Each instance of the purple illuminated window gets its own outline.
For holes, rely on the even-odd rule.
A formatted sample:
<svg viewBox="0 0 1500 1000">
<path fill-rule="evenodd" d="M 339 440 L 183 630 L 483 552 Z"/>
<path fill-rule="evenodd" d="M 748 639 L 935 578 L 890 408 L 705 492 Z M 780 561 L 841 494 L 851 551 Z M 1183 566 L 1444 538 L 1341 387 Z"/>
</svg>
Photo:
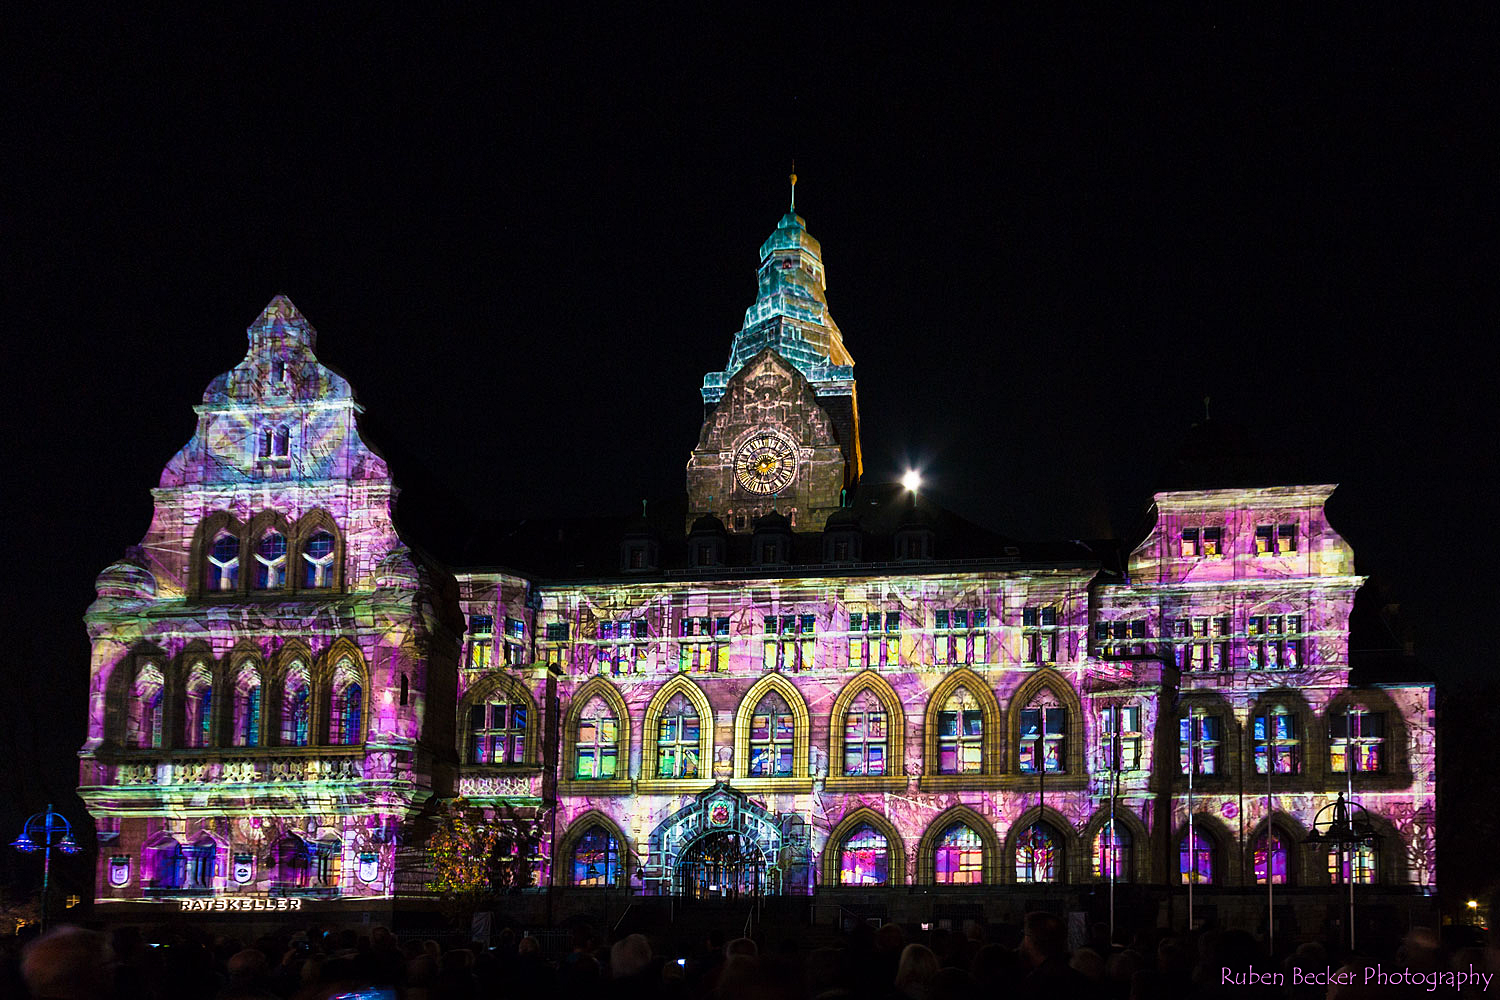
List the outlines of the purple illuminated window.
<svg viewBox="0 0 1500 1000">
<path fill-rule="evenodd" d="M 1335 709 L 1329 714 L 1330 771 L 1339 775 L 1348 771 L 1363 772 L 1378 772 L 1383 769 L 1384 715 L 1361 707 L 1350 710 Z"/>
<path fill-rule="evenodd" d="M 947 828 L 939 838 L 935 851 L 935 881 L 939 884 L 980 884 L 983 879 L 983 862 L 984 846 L 980 835 L 970 827 L 960 822 Z"/>
<path fill-rule="evenodd" d="M 580 837 L 574 850 L 573 865 L 573 885 L 586 887 L 607 887 L 619 884 L 620 862 L 618 840 L 602 827 L 596 825 L 590 828 Z"/>
<path fill-rule="evenodd" d="M 1190 837 L 1185 834 L 1179 845 L 1180 877 L 1183 884 L 1190 882 L 1209 883 L 1214 882 L 1214 846 L 1212 840 L 1199 829 L 1195 829 Z"/>
<path fill-rule="evenodd" d="M 888 884 L 890 855 L 888 843 L 885 837 L 868 824 L 863 824 L 850 833 L 844 842 L 840 855 L 840 885 L 881 886 Z"/>
<path fill-rule="evenodd" d="M 1061 860 L 1060 851 L 1060 840 L 1055 830 L 1048 823 L 1038 822 L 1017 834 L 1016 844 L 1016 878 L 1018 883 L 1050 883 L 1058 881 Z"/>
<path fill-rule="evenodd" d="M 938 713 L 938 774 L 977 774 L 983 771 L 983 744 L 984 724 L 983 713 L 973 696 L 965 688 L 959 687 Z"/>
<path fill-rule="evenodd" d="M 1131 877 L 1131 850 L 1134 842 L 1128 829 L 1116 823 L 1106 822 L 1094 837 L 1091 869 L 1094 877 L 1108 880 L 1112 875 L 1116 881 L 1129 881 Z"/>
<path fill-rule="evenodd" d="M 236 536 L 226 533 L 221 533 L 214 540 L 207 557 L 205 588 L 210 591 L 231 591 L 236 588 L 238 581 L 240 542 Z"/>
<path fill-rule="evenodd" d="M 1270 770 L 1278 774 L 1295 774 L 1300 772 L 1300 748 L 1295 715 L 1285 708 L 1278 707 L 1255 716 L 1252 725 L 1255 766 L 1256 773 L 1264 775 Z"/>
<path fill-rule="evenodd" d="M 469 724 L 468 762 L 472 764 L 519 764 L 525 762 L 527 718 L 527 706 L 510 701 L 497 700 L 470 707 Z"/>
<path fill-rule="evenodd" d="M 269 531 L 261 537 L 255 549 L 256 573 L 255 584 L 257 589 L 279 589 L 285 586 L 287 569 L 286 558 L 288 548 L 285 536 L 278 531 Z"/>
<path fill-rule="evenodd" d="M 333 587 L 333 564 L 336 545 L 334 536 L 329 531 L 318 531 L 308 539 L 302 554 L 304 562 L 304 587 L 318 589 Z"/>
<path fill-rule="evenodd" d="M 1219 774 L 1219 755 L 1222 742 L 1222 722 L 1219 716 L 1190 714 L 1179 721 L 1180 751 L 1180 772 L 1187 775 L 1191 766 L 1193 774 L 1208 776 Z"/>
<path fill-rule="evenodd" d="M 888 729 L 886 709 L 873 692 L 866 690 L 855 699 L 844 719 L 844 776 L 884 776 L 887 772 Z"/>
<path fill-rule="evenodd" d="M 773 692 L 763 697 L 752 713 L 749 737 L 750 761 L 749 774 L 754 777 L 790 777 L 793 773 L 794 745 L 794 721 L 790 709 L 780 695 Z"/>
<path fill-rule="evenodd" d="M 619 747 L 618 721 L 603 700 L 596 697 L 586 705 L 580 718 L 576 742 L 576 765 L 574 777 L 580 780 L 606 780 L 616 777 Z"/>
<path fill-rule="evenodd" d="M 1288 840 L 1280 830 L 1263 831 L 1254 841 L 1253 862 L 1255 880 L 1257 884 L 1266 885 L 1268 875 L 1273 884 L 1285 884 L 1288 880 Z"/>
<path fill-rule="evenodd" d="M 684 694 L 679 693 L 670 700 L 658 722 L 657 765 L 657 778 L 698 778 L 700 769 L 701 740 L 701 725 L 697 710 Z"/>
<path fill-rule="evenodd" d="M 1067 715 L 1065 707 L 1051 706 L 1024 709 L 1020 714 L 1019 753 L 1019 768 L 1022 773 L 1061 773 L 1065 771 L 1065 744 L 1067 728 Z"/>
</svg>

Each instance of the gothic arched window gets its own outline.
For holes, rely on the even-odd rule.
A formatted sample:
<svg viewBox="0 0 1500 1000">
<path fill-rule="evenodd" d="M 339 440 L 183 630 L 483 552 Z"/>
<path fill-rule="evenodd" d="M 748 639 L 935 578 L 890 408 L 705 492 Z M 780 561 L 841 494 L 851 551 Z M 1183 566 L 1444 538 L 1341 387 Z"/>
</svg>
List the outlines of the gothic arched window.
<svg viewBox="0 0 1500 1000">
<path fill-rule="evenodd" d="M 793 773 L 795 723 L 791 709 L 780 695 L 774 691 L 766 694 L 757 704 L 752 714 L 749 730 L 749 774 L 753 777 L 790 777 Z"/>
<path fill-rule="evenodd" d="M 983 878 L 984 845 L 979 833 L 965 823 L 955 823 L 947 828 L 940 837 L 936 845 L 934 863 L 935 881 L 939 884 L 980 884 Z"/>
<path fill-rule="evenodd" d="M 984 722 L 982 709 L 971 693 L 965 688 L 959 687 L 952 694 L 938 714 L 938 774 L 979 774 L 983 768 L 983 736 Z"/>
<path fill-rule="evenodd" d="M 192 748 L 204 748 L 213 745 L 212 720 L 212 679 L 204 664 L 196 664 L 190 672 L 185 692 L 183 745 Z"/>
<path fill-rule="evenodd" d="M 240 543 L 238 536 L 225 532 L 217 535 L 210 546 L 206 557 L 205 576 L 205 590 L 213 592 L 235 591 L 238 583 Z"/>
<path fill-rule="evenodd" d="M 1255 839 L 1253 847 L 1253 869 L 1256 884 L 1266 885 L 1268 877 L 1273 884 L 1286 884 L 1289 880 L 1289 838 L 1280 830 L 1273 827 L 1267 830 L 1263 830 Z"/>
<path fill-rule="evenodd" d="M 1200 828 L 1195 828 L 1191 834 L 1184 834 L 1179 843 L 1180 879 L 1184 885 L 1190 882 L 1211 883 L 1215 881 L 1215 846 L 1212 838 Z"/>
<path fill-rule="evenodd" d="M 619 843 L 615 837 L 601 826 L 594 825 L 584 832 L 575 845 L 573 856 L 573 884 L 577 886 L 600 887 L 617 885 L 619 881 L 620 861 Z"/>
<path fill-rule="evenodd" d="M 601 779 L 614 779 L 617 775 L 619 744 L 618 720 L 603 699 L 596 697 L 586 705 L 580 717 L 576 745 L 576 760 L 575 777 L 580 780 Z"/>
<path fill-rule="evenodd" d="M 256 571 L 255 585 L 258 590 L 282 589 L 286 584 L 287 563 L 286 558 L 288 548 L 285 535 L 278 531 L 272 530 L 265 533 L 258 541 L 255 552 Z"/>
<path fill-rule="evenodd" d="M 301 663 L 294 663 L 286 672 L 284 683 L 281 708 L 281 745 L 286 746 L 304 747 L 309 745 L 311 713 L 310 682 L 306 670 Z"/>
<path fill-rule="evenodd" d="M 885 706 L 873 691 L 867 690 L 857 696 L 844 717 L 844 751 L 843 776 L 884 776 L 887 772 L 888 750 L 888 714 Z"/>
<path fill-rule="evenodd" d="M 1133 871 L 1132 856 L 1133 838 L 1128 828 L 1112 821 L 1106 821 L 1095 835 L 1092 847 L 1092 875 L 1097 878 L 1108 880 L 1112 874 L 1116 881 L 1131 881 Z"/>
<path fill-rule="evenodd" d="M 234 746 L 255 747 L 260 744 L 262 705 L 262 690 L 259 674 L 252 666 L 246 666 L 241 669 L 234 683 L 234 710 L 232 738 Z"/>
<path fill-rule="evenodd" d="M 1062 857 L 1060 837 L 1050 824 L 1039 821 L 1017 834 L 1015 851 L 1016 879 L 1017 883 L 1051 883 L 1059 881 Z"/>
<path fill-rule="evenodd" d="M 137 675 L 132 691 L 132 701 L 128 708 L 129 728 L 126 739 L 130 746 L 142 749 L 160 749 L 163 743 L 164 699 L 164 682 L 160 669 L 153 664 L 147 664 Z"/>
<path fill-rule="evenodd" d="M 303 584 L 305 588 L 318 589 L 331 588 L 334 582 L 333 565 L 336 548 L 336 541 L 332 533 L 321 529 L 308 538 L 303 548 L 304 574 Z"/>
<path fill-rule="evenodd" d="M 672 697 L 659 719 L 657 749 L 657 776 L 661 778 L 698 778 L 700 771 L 700 751 L 701 723 L 695 706 L 684 694 L 680 693 Z"/>
<path fill-rule="evenodd" d="M 333 695 L 332 716 L 334 731 L 331 742 L 341 745 L 357 745 L 364 742 L 362 725 L 363 703 L 362 685 L 354 681 L 348 681 Z"/>
<path fill-rule="evenodd" d="M 861 824 L 847 835 L 840 851 L 839 884 L 844 885 L 881 886 L 888 884 L 890 875 L 890 850 L 886 837 L 868 824 Z"/>
</svg>

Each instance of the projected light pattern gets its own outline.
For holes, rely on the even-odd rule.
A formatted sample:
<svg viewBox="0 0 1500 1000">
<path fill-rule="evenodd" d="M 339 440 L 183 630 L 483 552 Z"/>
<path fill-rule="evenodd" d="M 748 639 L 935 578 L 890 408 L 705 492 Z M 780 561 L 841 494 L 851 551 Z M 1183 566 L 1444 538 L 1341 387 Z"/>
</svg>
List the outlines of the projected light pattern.
<svg viewBox="0 0 1500 1000">
<path fill-rule="evenodd" d="M 231 895 L 390 896 L 394 891 L 396 831 L 434 784 L 414 748 L 426 728 L 451 718 L 452 706 L 421 709 L 428 676 L 448 670 L 460 623 L 435 605 L 432 573 L 411 556 L 390 521 L 394 489 L 385 464 L 359 437 L 355 399 L 346 381 L 316 361 L 314 329 L 287 299 L 278 296 L 251 325 L 245 360 L 207 387 L 192 440 L 169 462 L 154 493 L 155 511 L 145 539 L 98 577 L 98 597 L 86 616 L 93 647 L 89 731 L 80 766 L 80 790 L 110 851 L 100 851 L 100 898 L 114 900 L 156 898 L 184 891 Z"/>
<path fill-rule="evenodd" d="M 88 736 L 80 759 L 80 792 L 100 830 L 99 898 L 135 901 L 191 893 L 249 899 L 274 896 L 368 899 L 424 890 L 420 849 L 400 840 L 428 799 L 457 797 L 497 827 L 546 831 L 518 888 L 542 885 L 567 894 L 772 894 L 1005 884 L 1047 892 L 1114 879 L 1161 886 L 1324 885 L 1340 879 L 1428 888 L 1435 885 L 1433 688 L 1418 683 L 1349 689 L 1348 613 L 1359 586 L 1351 551 L 1323 514 L 1332 486 L 1176 491 L 1154 497 L 1155 524 L 1117 576 L 1081 547 L 1064 559 L 976 558 L 914 545 L 896 562 L 860 562 L 858 524 L 839 511 L 860 469 L 851 362 L 823 302 L 821 250 L 792 214 L 762 250 L 761 292 L 732 353 L 724 396 L 688 469 L 689 508 L 719 510 L 723 464 L 763 415 L 780 415 L 799 462 L 815 451 L 801 524 L 785 518 L 785 536 L 829 526 L 829 562 L 805 572 L 782 557 L 751 567 L 726 566 L 724 539 L 754 526 L 741 505 L 690 518 L 695 562 L 668 572 L 638 535 L 622 541 L 620 573 L 539 580 L 514 571 L 442 570 L 413 555 L 390 521 L 395 490 L 384 461 L 361 441 L 349 384 L 315 360 L 315 331 L 288 300 L 277 297 L 251 326 L 249 354 L 205 392 L 194 436 L 163 471 L 147 536 L 101 574 L 86 620 L 92 643 Z M 1383 839 L 1345 867 L 1288 839 L 1349 784 Z"/>
</svg>

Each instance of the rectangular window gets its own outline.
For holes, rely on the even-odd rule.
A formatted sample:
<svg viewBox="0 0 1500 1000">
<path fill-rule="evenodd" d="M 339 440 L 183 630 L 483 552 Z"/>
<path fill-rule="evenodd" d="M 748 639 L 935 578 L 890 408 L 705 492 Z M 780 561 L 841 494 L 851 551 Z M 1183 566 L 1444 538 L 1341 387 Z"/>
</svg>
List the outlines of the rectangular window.
<svg viewBox="0 0 1500 1000">
<path fill-rule="evenodd" d="M 1298 669 L 1303 663 L 1303 650 L 1302 617 L 1298 615 L 1251 616 L 1247 622 L 1247 668 L 1252 669 Z"/>
<path fill-rule="evenodd" d="M 939 711 L 938 716 L 938 749 L 940 774 L 962 774 L 981 773 L 982 762 L 983 714 L 978 708 L 947 711 Z"/>
<path fill-rule="evenodd" d="M 523 620 L 506 617 L 503 646 L 505 664 L 518 665 L 523 662 L 525 627 Z"/>
<path fill-rule="evenodd" d="M 1278 538 L 1277 545 L 1279 554 L 1288 554 L 1297 552 L 1297 538 L 1298 532 L 1296 524 L 1280 524 L 1277 532 Z"/>
<path fill-rule="evenodd" d="M 779 616 L 769 615 L 763 618 L 762 644 L 763 648 L 763 669 L 795 672 L 812 669 L 815 664 L 816 644 L 816 616 L 787 614 Z"/>
<path fill-rule="evenodd" d="M 851 669 L 898 665 L 901 633 L 899 612 L 886 612 L 875 611 L 867 613 L 851 612 L 848 637 L 849 649 L 849 665 Z"/>
<path fill-rule="evenodd" d="M 617 676 L 645 674 L 648 669 L 651 646 L 647 621 L 643 618 L 599 622 L 595 651 L 595 672 Z"/>
<path fill-rule="evenodd" d="M 1218 558 L 1223 555 L 1222 542 L 1222 527 L 1204 527 L 1202 531 L 1202 555 L 1207 558 Z"/>
<path fill-rule="evenodd" d="M 1277 774 L 1295 774 L 1300 772 L 1300 743 L 1297 732 L 1296 717 L 1289 712 L 1281 709 L 1274 709 L 1269 712 L 1256 715 L 1252 722 L 1255 768 L 1257 774 L 1266 775 L 1269 768 Z"/>
<path fill-rule="evenodd" d="M 1211 617 L 1204 616 L 1177 620 L 1174 627 L 1177 662 L 1179 669 L 1186 671 L 1222 671 L 1230 669 L 1229 649 L 1231 622 L 1229 615 Z"/>
<path fill-rule="evenodd" d="M 478 670 L 489 669 L 492 660 L 494 619 L 491 615 L 472 614 L 469 618 L 469 639 L 465 662 L 466 669 Z"/>
<path fill-rule="evenodd" d="M 1222 725 L 1219 716 L 1190 714 L 1180 720 L 1180 761 L 1181 773 L 1188 774 L 1191 767 L 1192 773 L 1205 776 L 1219 774 L 1218 762 L 1222 738 Z"/>
<path fill-rule="evenodd" d="M 1336 775 L 1348 772 L 1381 772 L 1384 764 L 1384 715 L 1360 708 L 1350 711 L 1329 715 L 1330 771 Z"/>
<path fill-rule="evenodd" d="M 1197 558 L 1200 554 L 1200 531 L 1196 528 L 1184 528 L 1181 533 L 1181 539 L 1180 556 L 1184 558 Z"/>
<path fill-rule="evenodd" d="M 679 623 L 679 670 L 683 672 L 701 672 L 714 673 L 726 671 L 728 666 L 729 640 L 729 617 L 701 617 L 684 617 Z"/>
<path fill-rule="evenodd" d="M 551 622 L 546 625 L 545 635 L 547 642 L 560 642 L 567 641 L 569 637 L 569 630 L 568 623 L 564 622 Z"/>
<path fill-rule="evenodd" d="M 1052 663 L 1057 661 L 1058 613 L 1055 605 L 1024 607 L 1022 617 L 1023 662 L 1036 664 Z"/>
<path fill-rule="evenodd" d="M 987 613 L 985 608 L 938 609 L 935 613 L 934 644 L 934 662 L 938 665 L 968 665 L 987 662 L 988 647 L 987 636 Z"/>
<path fill-rule="evenodd" d="M 1094 630 L 1096 655 L 1105 658 L 1120 658 L 1141 655 L 1147 651 L 1144 641 L 1147 634 L 1145 617 L 1117 620 L 1110 622 L 1096 622 Z"/>
<path fill-rule="evenodd" d="M 1033 774 L 1041 770 L 1047 773 L 1061 773 L 1065 771 L 1066 708 L 1053 706 L 1025 709 L 1021 711 L 1019 741 L 1019 770 L 1023 773 Z"/>
<path fill-rule="evenodd" d="M 1101 757 L 1107 770 L 1130 771 L 1140 769 L 1143 738 L 1140 722 L 1140 706 L 1110 706 L 1102 709 L 1100 715 Z"/>
<path fill-rule="evenodd" d="M 1297 524 L 1263 524 L 1256 527 L 1255 542 L 1255 552 L 1257 556 L 1287 555 L 1297 551 Z"/>
</svg>

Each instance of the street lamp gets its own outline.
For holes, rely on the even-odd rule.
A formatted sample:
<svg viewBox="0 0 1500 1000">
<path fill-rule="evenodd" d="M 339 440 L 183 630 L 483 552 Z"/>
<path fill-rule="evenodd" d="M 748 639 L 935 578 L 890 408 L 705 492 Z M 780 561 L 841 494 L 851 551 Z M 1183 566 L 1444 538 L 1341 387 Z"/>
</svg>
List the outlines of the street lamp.
<svg viewBox="0 0 1500 1000">
<path fill-rule="evenodd" d="M 1305 843 L 1329 846 L 1338 850 L 1341 867 L 1346 855 L 1348 859 L 1349 911 L 1349 944 L 1352 952 L 1354 948 L 1354 884 L 1359 876 L 1357 854 L 1359 846 L 1375 848 L 1382 837 L 1375 831 L 1366 810 L 1360 805 L 1348 803 L 1341 791 L 1335 802 L 1320 809 L 1312 823 L 1313 831 L 1305 839 Z"/>
<path fill-rule="evenodd" d="M 62 814 L 55 812 L 49 802 L 46 812 L 34 814 L 27 819 L 20 835 L 10 846 L 26 853 L 33 853 L 39 850 L 44 852 L 44 876 L 41 901 L 41 928 L 44 933 L 47 928 L 51 854 L 54 846 L 66 854 L 74 854 L 81 850 L 73 839 L 70 824 Z"/>
</svg>

